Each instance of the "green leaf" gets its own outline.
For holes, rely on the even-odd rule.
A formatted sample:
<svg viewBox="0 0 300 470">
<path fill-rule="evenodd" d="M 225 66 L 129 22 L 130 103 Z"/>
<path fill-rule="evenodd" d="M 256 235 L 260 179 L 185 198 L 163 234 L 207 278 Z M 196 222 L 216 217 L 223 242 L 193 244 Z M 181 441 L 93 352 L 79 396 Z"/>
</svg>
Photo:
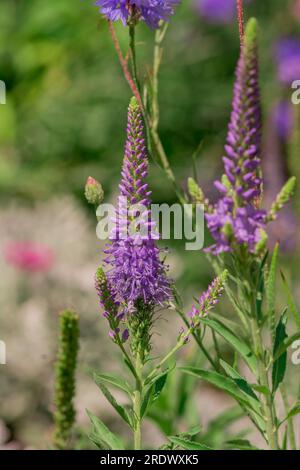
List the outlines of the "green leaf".
<svg viewBox="0 0 300 470">
<path fill-rule="evenodd" d="M 234 439 L 226 441 L 226 443 L 230 449 L 249 450 L 259 450 L 258 448 L 252 445 L 249 441 L 250 440 L 240 439 Z"/>
<path fill-rule="evenodd" d="M 112 433 L 105 425 L 100 419 L 93 415 L 90 411 L 86 410 L 89 417 L 93 426 L 93 431 L 91 435 L 91 439 L 96 445 L 102 449 L 109 450 L 124 450 L 123 444 L 119 437 Z"/>
<path fill-rule="evenodd" d="M 220 363 L 225 371 L 234 381 L 239 388 L 245 393 L 255 400 L 259 401 L 258 397 L 256 395 L 250 385 L 236 370 L 223 360 L 221 358 Z"/>
<path fill-rule="evenodd" d="M 287 352 L 285 351 L 275 360 L 273 364 L 272 375 L 272 389 L 274 395 L 279 385 L 283 381 L 286 369 L 287 356 Z M 286 320 L 285 311 L 284 311 L 279 321 L 276 329 L 275 336 L 273 351 L 273 357 L 275 357 L 280 347 L 284 341 L 287 337 L 286 330 Z"/>
<path fill-rule="evenodd" d="M 293 316 L 294 321 L 298 329 L 300 329 L 300 314 L 295 303 L 292 293 L 284 275 L 281 271 L 281 275 L 285 292 L 287 297 L 288 306 Z"/>
<path fill-rule="evenodd" d="M 253 411 L 257 411 L 257 407 L 253 407 L 253 400 L 250 400 L 248 396 L 243 392 L 240 389 L 234 381 L 234 380 L 219 373 L 214 371 L 208 371 L 200 369 L 193 367 L 181 367 L 180 369 L 184 372 L 198 377 L 210 383 L 230 395 L 239 402 L 245 406 L 253 410 Z"/>
<path fill-rule="evenodd" d="M 94 380 L 97 385 L 99 381 L 100 382 L 105 382 L 115 387 L 116 388 L 121 390 L 125 392 L 130 396 L 131 396 L 133 392 L 129 384 L 124 380 L 118 377 L 116 377 L 110 374 L 105 374 L 94 372 L 93 377 Z"/>
<path fill-rule="evenodd" d="M 285 338 L 281 344 L 278 348 L 276 354 L 274 354 L 273 359 L 274 361 L 278 359 L 296 340 L 300 339 L 300 332 L 298 332 L 293 335 Z"/>
<path fill-rule="evenodd" d="M 219 334 L 238 352 L 239 352 L 242 357 L 251 369 L 254 374 L 257 369 L 257 362 L 255 357 L 253 353 L 246 343 L 239 338 L 227 327 L 219 321 L 208 319 L 204 319 L 200 322 L 211 328 Z"/>
<path fill-rule="evenodd" d="M 272 337 L 275 337 L 276 322 L 275 313 L 275 300 L 276 278 L 277 267 L 278 263 L 279 245 L 277 242 L 273 252 L 268 279 L 266 292 L 268 309 L 268 316 L 270 320 L 271 329 L 272 333 Z"/>
<path fill-rule="evenodd" d="M 98 378 L 96 382 L 97 385 L 100 389 L 105 397 L 113 407 L 115 410 L 130 427 L 133 428 L 133 424 L 132 415 L 129 414 L 128 410 L 119 404 L 110 392 L 108 388 L 104 385 L 103 381 L 102 381 Z"/>
<path fill-rule="evenodd" d="M 173 436 L 169 436 L 168 438 L 172 443 L 181 448 L 187 450 L 214 450 L 211 448 L 204 444 L 198 442 L 194 442 L 190 440 L 181 437 Z"/>
<path fill-rule="evenodd" d="M 156 400 L 157 400 L 165 385 L 169 371 L 170 370 L 168 370 L 163 373 L 156 376 L 154 380 L 151 383 L 144 397 L 141 408 L 141 415 L 143 416 L 146 414 L 147 410 L 152 403 Z"/>
<path fill-rule="evenodd" d="M 299 414 L 300 414 L 300 402 L 298 402 L 288 413 L 284 419 L 278 424 L 278 428 L 286 421 L 295 416 Z"/>
<path fill-rule="evenodd" d="M 252 389 L 253 389 L 259 393 L 263 394 L 267 396 L 269 393 L 269 389 L 265 386 L 260 385 L 256 384 L 251 384 Z"/>
<path fill-rule="evenodd" d="M 263 319 L 262 308 L 264 295 L 265 285 L 265 279 L 264 270 L 268 257 L 268 252 L 266 252 L 266 253 L 262 260 L 260 264 L 259 271 L 257 286 L 256 307 L 256 313 L 258 321 L 261 325 Z"/>
</svg>

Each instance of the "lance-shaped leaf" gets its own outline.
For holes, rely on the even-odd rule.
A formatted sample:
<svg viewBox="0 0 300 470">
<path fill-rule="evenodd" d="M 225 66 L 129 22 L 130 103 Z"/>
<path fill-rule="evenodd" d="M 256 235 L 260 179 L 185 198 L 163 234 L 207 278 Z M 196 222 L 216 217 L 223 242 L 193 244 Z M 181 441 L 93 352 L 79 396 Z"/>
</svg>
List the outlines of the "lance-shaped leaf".
<svg viewBox="0 0 300 470">
<path fill-rule="evenodd" d="M 93 415 L 90 411 L 86 410 L 89 417 L 93 426 L 93 430 L 90 437 L 97 447 L 106 450 L 124 450 L 123 444 L 119 437 L 112 433 L 105 425 L 100 419 Z"/>
<path fill-rule="evenodd" d="M 267 296 L 268 312 L 268 316 L 270 320 L 271 329 L 273 338 L 275 337 L 276 322 L 275 313 L 275 297 L 276 275 L 278 262 L 279 246 L 278 242 L 275 246 L 272 257 L 268 279 L 266 292 Z"/>
<path fill-rule="evenodd" d="M 257 368 L 257 362 L 255 357 L 253 353 L 247 344 L 242 340 L 235 335 L 235 333 L 219 321 L 213 320 L 207 318 L 202 320 L 200 322 L 209 327 L 219 334 L 239 353 L 255 375 Z"/>
<path fill-rule="evenodd" d="M 278 387 L 283 380 L 286 371 L 287 353 L 285 350 L 273 363 L 272 376 L 272 389 L 274 395 Z M 277 353 L 279 349 L 284 342 L 287 337 L 286 328 L 286 316 L 284 311 L 279 320 L 276 330 L 274 343 L 273 350 L 273 357 L 278 356 Z"/>
</svg>

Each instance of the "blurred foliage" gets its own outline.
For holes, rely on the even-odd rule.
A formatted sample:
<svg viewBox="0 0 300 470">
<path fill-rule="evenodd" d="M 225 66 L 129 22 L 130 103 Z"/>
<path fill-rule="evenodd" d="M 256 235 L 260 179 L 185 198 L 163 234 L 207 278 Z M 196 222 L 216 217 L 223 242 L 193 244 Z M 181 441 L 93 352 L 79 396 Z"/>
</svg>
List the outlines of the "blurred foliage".
<svg viewBox="0 0 300 470">
<path fill-rule="evenodd" d="M 71 191 L 80 195 L 86 177 L 91 173 L 103 183 L 106 191 L 112 190 L 118 175 L 123 149 L 126 109 L 130 93 L 124 80 L 110 38 L 106 22 L 102 19 L 92 1 L 86 0 L 45 2 L 41 0 L 2 0 L 0 6 L 0 76 L 7 86 L 7 105 L 0 108 L 0 194 L 3 199 L 15 195 L 28 199 L 49 197 L 52 192 Z M 160 80 L 161 114 L 161 135 L 180 182 L 192 171 L 191 156 L 200 141 L 205 139 L 200 157 L 211 165 L 211 156 L 220 157 L 230 108 L 233 74 L 239 50 L 237 27 L 232 25 L 206 25 L 193 9 L 193 0 L 183 1 L 171 23 L 165 44 L 165 51 Z M 254 1 L 247 9 L 247 16 L 254 14 L 259 18 L 262 31 L 262 82 L 266 91 L 265 100 L 268 104 L 276 89 L 272 59 L 273 42 L 280 32 L 292 31 L 294 27 L 283 0 Z M 138 29 L 138 55 L 143 77 L 150 73 L 153 32 L 141 24 Z M 157 199 L 173 199 L 173 190 L 164 181 L 160 170 L 154 167 L 152 174 L 154 193 Z M 118 24 L 117 30 L 123 49 L 127 49 L 127 29 Z"/>
</svg>

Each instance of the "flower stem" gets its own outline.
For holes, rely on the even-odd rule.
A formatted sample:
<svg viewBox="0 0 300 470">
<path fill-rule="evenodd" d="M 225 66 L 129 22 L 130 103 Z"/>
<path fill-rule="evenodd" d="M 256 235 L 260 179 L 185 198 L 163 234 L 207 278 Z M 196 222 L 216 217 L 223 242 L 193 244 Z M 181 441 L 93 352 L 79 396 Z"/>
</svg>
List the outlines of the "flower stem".
<svg viewBox="0 0 300 470">
<path fill-rule="evenodd" d="M 272 395 L 269 387 L 269 383 L 267 370 L 266 365 L 263 358 L 264 357 L 264 353 L 261 335 L 260 328 L 255 318 L 252 317 L 250 321 L 251 325 L 251 330 L 253 342 L 254 347 L 256 356 L 258 360 L 258 378 L 260 385 L 261 385 L 268 390 L 268 394 L 262 394 L 262 406 L 266 427 L 266 434 L 270 448 L 273 450 L 279 450 L 278 441 L 277 430 L 273 411 L 272 402 Z"/>
<path fill-rule="evenodd" d="M 141 414 L 141 409 L 142 387 L 142 364 L 141 359 L 139 353 L 136 358 L 135 366 L 136 374 L 136 385 L 134 393 L 133 403 L 133 407 L 136 421 L 135 420 L 134 437 L 134 450 L 141 450 L 141 423 L 142 419 Z"/>
<path fill-rule="evenodd" d="M 137 88 L 139 89 L 139 86 L 137 72 L 136 50 L 135 39 L 135 26 L 130 24 L 129 29 L 129 44 L 131 56 L 132 68 L 132 73 L 133 79 Z"/>
<path fill-rule="evenodd" d="M 295 432 L 292 418 L 288 418 L 288 431 L 289 439 L 292 451 L 297 449 L 296 442 Z M 290 409 L 286 388 L 284 384 L 281 384 L 280 389 L 286 413 L 288 414 L 288 413 Z"/>
</svg>

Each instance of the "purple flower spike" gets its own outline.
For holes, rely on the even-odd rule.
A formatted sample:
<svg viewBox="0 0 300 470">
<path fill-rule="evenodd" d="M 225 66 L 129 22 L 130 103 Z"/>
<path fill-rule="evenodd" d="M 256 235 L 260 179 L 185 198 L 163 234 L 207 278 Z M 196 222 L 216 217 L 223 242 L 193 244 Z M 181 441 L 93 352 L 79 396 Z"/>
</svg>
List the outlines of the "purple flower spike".
<svg viewBox="0 0 300 470">
<path fill-rule="evenodd" d="M 264 211 L 258 209 L 261 195 L 262 181 L 260 167 L 261 143 L 261 112 L 258 76 L 257 41 L 257 22 L 253 19 L 248 22 L 245 34 L 244 46 L 241 52 L 241 56 L 237 67 L 231 118 L 229 125 L 225 150 L 226 154 L 223 158 L 225 173 L 221 182 L 217 181 L 215 185 L 221 194 L 221 198 L 216 204 L 212 213 L 206 215 L 208 227 L 216 243 L 216 244 L 206 250 L 216 254 L 232 250 L 232 244 L 237 243 L 241 245 L 247 245 L 250 252 L 255 251 L 256 244 L 260 241 L 265 217 Z"/>
<path fill-rule="evenodd" d="M 191 317 L 191 321 L 192 327 L 197 327 L 199 323 L 201 318 L 205 317 L 208 313 L 211 310 L 217 305 L 224 291 L 225 286 L 228 274 L 226 269 L 221 275 L 214 279 L 214 281 L 210 284 L 208 288 L 199 298 L 197 302 L 197 306 L 193 305 L 191 310 L 189 313 L 189 317 Z"/>
<path fill-rule="evenodd" d="M 110 268 L 107 274 L 108 281 L 113 288 L 113 295 L 115 300 L 126 306 L 128 312 L 134 312 L 141 302 L 151 308 L 165 303 L 171 296 L 170 283 L 166 276 L 166 268 L 160 259 L 160 251 L 155 242 L 157 236 L 153 236 L 153 226 L 150 209 L 151 202 L 149 189 L 146 180 L 148 172 L 148 158 L 145 143 L 142 114 L 136 99 L 132 97 L 128 112 L 127 138 L 120 186 L 119 207 L 117 217 L 117 229 L 111 236 L 111 242 L 105 252 L 109 255 L 105 261 Z M 128 221 L 123 216 L 133 204 L 143 205 L 144 215 L 137 234 L 132 234 L 126 230 L 124 235 L 124 229 L 128 229 Z M 134 221 L 135 216 L 131 216 L 130 223 Z M 126 196 L 127 207 L 123 204 Z M 143 235 L 139 236 L 140 231 Z"/>
<path fill-rule="evenodd" d="M 170 17 L 174 14 L 174 9 L 180 2 L 180 0 L 97 0 L 95 5 L 100 7 L 100 11 L 105 17 L 111 21 L 116 21 L 121 20 L 124 25 L 128 24 L 129 20 L 136 21 L 140 19 L 146 23 L 150 28 L 154 29 L 158 27 L 160 20 L 168 21 Z"/>
</svg>

